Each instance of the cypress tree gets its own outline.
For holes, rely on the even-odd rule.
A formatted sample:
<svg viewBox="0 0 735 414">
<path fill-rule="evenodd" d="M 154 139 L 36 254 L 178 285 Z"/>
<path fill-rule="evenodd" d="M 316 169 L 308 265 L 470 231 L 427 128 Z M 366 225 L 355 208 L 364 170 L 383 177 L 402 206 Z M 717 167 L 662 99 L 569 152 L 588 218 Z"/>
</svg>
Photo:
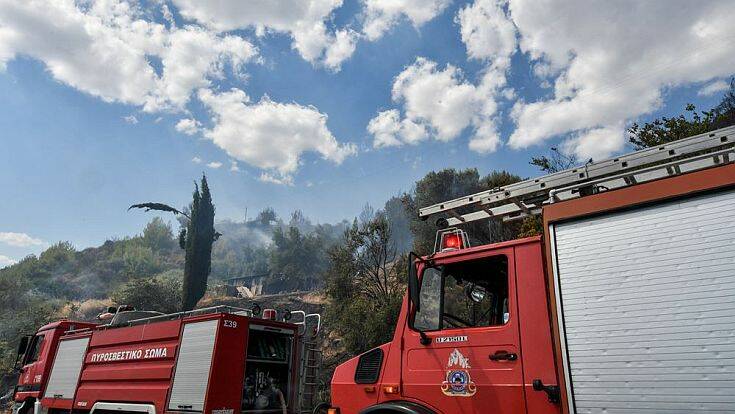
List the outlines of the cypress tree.
<svg viewBox="0 0 735 414">
<path fill-rule="evenodd" d="M 205 175 L 203 175 L 199 186 L 195 181 L 195 189 L 193 193 L 188 215 L 162 203 L 149 203 L 135 204 L 129 208 L 143 208 L 147 211 L 152 210 L 172 212 L 186 216 L 188 220 L 186 227 L 182 228 L 179 238 L 180 247 L 185 250 L 184 280 L 182 286 L 182 310 L 187 311 L 195 308 L 199 300 L 204 296 L 207 286 L 207 280 L 211 270 L 211 259 L 212 245 L 220 235 L 214 228 L 214 222 L 215 208 L 213 204 L 209 187 Z"/>
<path fill-rule="evenodd" d="M 190 218 L 187 230 L 185 249 L 185 264 L 182 297 L 182 310 L 192 310 L 203 296 L 206 291 L 208 277 L 211 270 L 211 257 L 212 245 L 216 238 L 216 233 L 214 229 L 214 218 L 215 210 L 206 178 L 203 174 L 201 182 L 201 188 L 195 184 L 195 190 L 193 194 L 193 199 L 190 209 Z"/>
</svg>

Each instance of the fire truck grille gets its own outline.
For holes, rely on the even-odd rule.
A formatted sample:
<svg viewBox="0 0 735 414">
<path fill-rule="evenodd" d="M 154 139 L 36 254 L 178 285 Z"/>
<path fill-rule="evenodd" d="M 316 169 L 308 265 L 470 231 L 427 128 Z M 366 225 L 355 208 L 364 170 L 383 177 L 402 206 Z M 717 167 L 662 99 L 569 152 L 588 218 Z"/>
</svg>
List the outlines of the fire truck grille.
<svg viewBox="0 0 735 414">
<path fill-rule="evenodd" d="M 360 356 L 355 374 L 355 382 L 358 384 L 371 384 L 377 382 L 382 364 L 383 358 L 383 353 L 382 349 L 376 348 Z"/>
</svg>

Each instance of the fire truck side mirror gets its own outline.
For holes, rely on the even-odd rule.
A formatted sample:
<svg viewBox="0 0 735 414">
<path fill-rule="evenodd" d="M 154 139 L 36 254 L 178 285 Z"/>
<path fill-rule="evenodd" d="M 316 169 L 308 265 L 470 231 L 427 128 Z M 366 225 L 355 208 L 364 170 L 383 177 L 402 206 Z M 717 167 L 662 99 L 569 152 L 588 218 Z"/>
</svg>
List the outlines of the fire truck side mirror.
<svg viewBox="0 0 735 414">
<path fill-rule="evenodd" d="M 417 313 L 420 309 L 420 293 L 418 275 L 417 269 L 418 261 L 419 257 L 414 252 L 410 252 L 408 258 L 408 273 L 409 301 L 414 304 Z"/>
</svg>

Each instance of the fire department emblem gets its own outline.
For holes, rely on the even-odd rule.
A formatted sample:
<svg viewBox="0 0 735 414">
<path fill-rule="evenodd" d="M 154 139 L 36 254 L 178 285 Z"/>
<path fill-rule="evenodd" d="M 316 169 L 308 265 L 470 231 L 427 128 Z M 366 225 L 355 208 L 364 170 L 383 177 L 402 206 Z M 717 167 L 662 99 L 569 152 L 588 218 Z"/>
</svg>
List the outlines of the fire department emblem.
<svg viewBox="0 0 735 414">
<path fill-rule="evenodd" d="M 454 349 L 449 357 L 447 367 L 446 377 L 441 386 L 441 390 L 445 395 L 449 396 L 468 397 L 473 396 L 476 392 L 476 385 L 472 381 L 468 371 L 471 367 L 468 358 L 464 357 L 458 349 Z"/>
</svg>

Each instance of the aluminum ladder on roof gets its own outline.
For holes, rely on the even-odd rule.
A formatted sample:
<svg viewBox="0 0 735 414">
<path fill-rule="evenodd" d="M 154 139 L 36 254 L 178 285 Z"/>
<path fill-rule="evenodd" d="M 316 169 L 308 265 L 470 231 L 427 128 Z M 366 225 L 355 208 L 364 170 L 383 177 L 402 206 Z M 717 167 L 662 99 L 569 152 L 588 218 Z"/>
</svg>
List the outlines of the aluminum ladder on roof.
<svg viewBox="0 0 735 414">
<path fill-rule="evenodd" d="M 543 205 L 557 201 L 570 199 L 594 193 L 628 186 L 644 182 L 735 162 L 735 125 L 710 132 L 682 139 L 659 146 L 643 149 L 613 158 L 558 172 L 537 178 L 524 180 L 504 187 L 496 188 L 425 207 L 419 210 L 419 217 L 424 220 L 436 216 L 446 220 L 441 227 L 460 225 L 479 220 L 495 218 L 506 221 L 519 219 L 532 215 L 540 214 Z"/>
</svg>

